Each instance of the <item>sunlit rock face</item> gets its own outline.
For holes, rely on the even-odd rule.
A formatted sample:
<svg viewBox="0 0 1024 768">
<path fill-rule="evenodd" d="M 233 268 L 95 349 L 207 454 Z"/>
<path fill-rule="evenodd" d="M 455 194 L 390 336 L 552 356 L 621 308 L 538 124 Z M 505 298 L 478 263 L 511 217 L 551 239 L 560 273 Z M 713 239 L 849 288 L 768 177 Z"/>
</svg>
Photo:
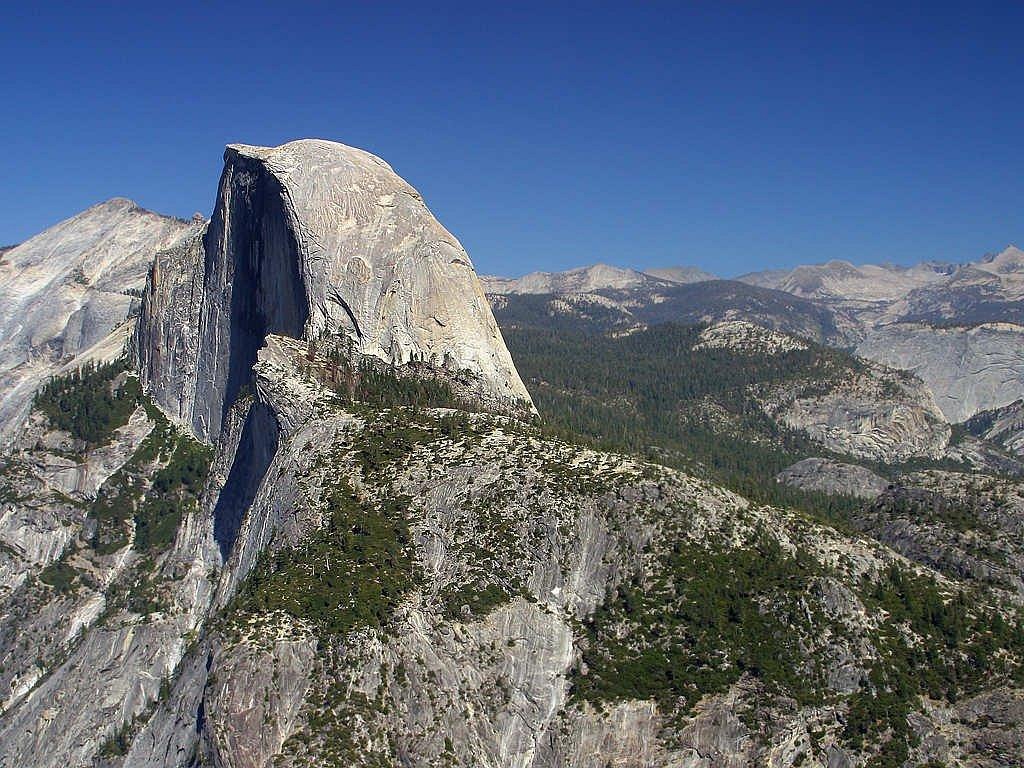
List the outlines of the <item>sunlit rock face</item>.
<svg viewBox="0 0 1024 768">
<path fill-rule="evenodd" d="M 1024 384 L 1024 328 L 1008 323 L 988 323 L 979 326 L 939 328 L 915 324 L 896 324 L 883 326 L 871 332 L 857 348 L 857 354 L 890 366 L 912 371 L 928 385 L 945 417 L 952 423 L 961 422 L 981 412 L 1005 406 L 1020 398 Z"/>
<path fill-rule="evenodd" d="M 419 360 L 450 371 L 468 371 L 477 378 L 482 395 L 507 404 L 530 400 L 498 330 L 471 263 L 463 247 L 430 213 L 419 194 L 382 160 L 367 152 L 329 141 L 301 139 L 272 149 L 236 144 L 227 147 L 216 207 L 203 241 L 157 265 L 148 292 L 140 354 L 144 377 L 151 383 L 177 379 L 186 389 L 166 392 L 160 401 L 201 436 L 217 435 L 226 409 L 247 380 L 263 340 L 268 333 L 309 340 L 348 337 L 357 352 L 399 365 Z M 166 327 L 168 310 L 177 328 L 155 328 L 158 306 Z M 199 345 L 190 351 L 187 331 L 199 330 Z M 192 358 L 190 369 L 182 371 L 182 357 Z M 201 288 L 192 284 L 202 269 Z M 170 349 L 182 351 L 172 362 Z"/>
<path fill-rule="evenodd" d="M 128 199 L 116 198 L 94 206 L 50 228 L 0 255 L 0 442 L 7 445 L 22 425 L 37 386 L 79 355 L 90 351 L 100 358 L 121 355 L 127 332 L 106 338 L 127 319 L 146 280 L 151 261 L 158 249 L 167 247 L 189 227 L 188 223 L 141 209 Z"/>
</svg>

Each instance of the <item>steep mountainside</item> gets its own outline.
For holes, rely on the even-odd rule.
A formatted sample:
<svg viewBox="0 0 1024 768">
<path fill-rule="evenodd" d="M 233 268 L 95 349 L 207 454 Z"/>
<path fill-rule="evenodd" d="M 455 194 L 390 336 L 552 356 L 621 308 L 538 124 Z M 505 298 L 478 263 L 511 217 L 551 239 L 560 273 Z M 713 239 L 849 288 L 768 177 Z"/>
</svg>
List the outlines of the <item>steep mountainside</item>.
<svg viewBox="0 0 1024 768">
<path fill-rule="evenodd" d="M 166 471 L 192 443 L 157 424 L 161 443 L 138 442 L 127 483 L 117 480 L 65 523 L 74 545 L 51 569 L 30 574 L 6 599 L 18 617 L 4 646 L 19 691 L 0 719 L 0 753 L 8 764 L 85 765 L 97 754 L 110 765 L 431 765 L 441 762 L 507 766 L 702 765 L 856 765 L 873 755 L 881 766 L 959 756 L 1005 766 L 1024 742 L 1018 689 L 1024 643 L 1005 598 L 912 564 L 869 540 L 850 539 L 803 516 L 761 506 L 678 472 L 553 440 L 512 419 L 447 410 L 368 407 L 323 384 L 331 360 L 312 357 L 303 342 L 271 335 L 255 367 L 255 394 L 236 404 L 200 501 L 181 505 L 174 536 L 146 534 L 154 496 L 123 495 L 151 485 L 188 500 L 206 460 L 190 473 Z M 239 521 L 222 566 L 216 539 L 237 463 L 240 416 L 259 402 L 281 426 L 269 467 Z M 26 634 L 48 641 L 17 653 Z"/>
<path fill-rule="evenodd" d="M 160 402 L 204 439 L 218 435 L 226 410 L 249 378 L 252 364 L 267 332 L 323 343 L 344 340 L 355 353 L 400 366 L 414 360 L 473 375 L 480 395 L 507 407 L 530 403 L 465 252 L 454 237 L 431 216 L 418 193 L 381 160 L 361 150 L 328 141 L 302 140 L 274 148 L 229 145 L 216 208 L 205 235 L 160 258 L 147 287 L 147 312 L 138 326 L 141 374 Z"/>
<path fill-rule="evenodd" d="M 925 382 L 935 395 L 937 404 L 951 423 L 962 422 L 978 413 L 1007 405 L 1020 398 L 1024 387 L 1024 326 L 1003 323 L 966 327 L 937 328 L 933 326 L 901 323 L 881 326 L 869 333 L 857 347 L 857 354 L 891 366 L 911 371 Z"/>
<path fill-rule="evenodd" d="M 108 334 L 124 324 L 137 302 L 155 252 L 175 241 L 190 225 L 178 220 L 148 212 L 126 199 L 113 199 L 89 209 L 4 252 L 0 260 L 0 444 L 8 444 L 18 432 L 30 406 L 33 393 L 40 383 L 90 347 L 103 344 Z M 99 357 L 119 356 L 128 335 L 125 328 L 117 337 L 105 342 L 110 349 L 100 350 Z"/>
<path fill-rule="evenodd" d="M 1024 399 L 1019 399 L 1008 405 L 997 409 L 979 413 L 967 420 L 964 425 L 968 431 L 977 436 L 996 443 L 1019 455 L 1024 455 Z"/>
</svg>

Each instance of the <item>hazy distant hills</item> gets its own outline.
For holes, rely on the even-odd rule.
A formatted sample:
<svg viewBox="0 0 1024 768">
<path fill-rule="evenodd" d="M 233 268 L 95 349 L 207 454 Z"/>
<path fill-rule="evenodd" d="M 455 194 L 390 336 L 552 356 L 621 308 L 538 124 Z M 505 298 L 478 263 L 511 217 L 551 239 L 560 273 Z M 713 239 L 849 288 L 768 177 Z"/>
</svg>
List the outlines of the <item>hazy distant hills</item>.
<svg viewBox="0 0 1024 768">
<path fill-rule="evenodd" d="M 951 265 L 936 263 L 922 263 L 909 268 L 891 265 L 870 265 L 856 266 L 848 262 L 833 260 L 824 264 L 799 266 L 791 270 L 773 270 L 751 273 L 736 279 L 749 284 L 778 289 L 806 298 L 866 301 L 887 301 L 894 300 L 917 288 L 939 282 L 956 269 Z"/>
<path fill-rule="evenodd" d="M 599 264 L 557 272 L 533 272 L 518 278 L 507 278 L 483 275 L 480 279 L 486 293 L 507 294 L 553 294 L 584 293 L 602 290 L 631 290 L 665 286 L 673 281 L 635 270 Z"/>
<path fill-rule="evenodd" d="M 733 279 L 750 286 L 781 291 L 801 298 L 838 304 L 852 310 L 885 308 L 890 310 L 887 319 L 914 322 L 947 322 L 955 318 L 965 323 L 1011 321 L 1008 317 L 999 317 L 999 308 L 1024 299 L 1024 252 L 1012 244 L 999 253 L 987 255 L 976 261 L 962 264 L 926 261 L 910 266 L 883 264 L 855 265 L 847 261 L 833 260 L 821 264 L 801 265 L 791 269 L 772 269 L 745 274 Z M 664 287 L 723 280 L 718 276 L 695 266 L 678 266 L 641 270 L 596 264 L 558 272 L 535 272 L 516 278 L 485 276 L 481 278 L 485 291 L 494 294 L 567 294 L 615 291 L 648 291 Z"/>
</svg>

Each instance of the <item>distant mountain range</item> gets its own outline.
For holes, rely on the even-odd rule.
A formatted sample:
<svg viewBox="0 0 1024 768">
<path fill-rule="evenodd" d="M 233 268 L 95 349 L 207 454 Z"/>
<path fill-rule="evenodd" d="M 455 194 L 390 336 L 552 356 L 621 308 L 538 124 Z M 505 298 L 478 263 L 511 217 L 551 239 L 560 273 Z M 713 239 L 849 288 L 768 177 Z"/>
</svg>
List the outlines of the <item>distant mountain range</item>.
<svg viewBox="0 0 1024 768">
<path fill-rule="evenodd" d="M 520 277 L 481 276 L 481 283 L 489 294 L 562 294 L 612 290 L 625 290 L 730 279 L 753 286 L 783 291 L 804 298 L 843 302 L 888 303 L 907 297 L 914 292 L 929 289 L 931 293 L 964 290 L 970 286 L 1014 298 L 1024 292 L 1024 251 L 1011 244 L 999 253 L 985 255 L 977 261 L 960 264 L 926 261 L 910 266 L 887 264 L 855 265 L 847 261 L 833 260 L 819 264 L 802 265 L 789 269 L 772 269 L 748 273 L 734 278 L 724 278 L 695 266 L 676 266 L 639 270 L 600 263 L 556 272 L 533 272 Z"/>
<path fill-rule="evenodd" d="M 892 265 L 856 265 L 843 261 L 750 273 L 728 281 L 694 267 L 661 268 L 643 271 L 600 264 L 561 272 L 537 272 L 518 278 L 482 277 L 499 322 L 509 327 L 549 324 L 622 334 L 663 322 L 693 323 L 746 320 L 853 352 L 872 360 L 917 373 L 929 385 L 948 420 L 957 423 L 989 409 L 1005 407 L 1020 397 L 1024 380 L 1024 252 L 1012 244 L 1001 251 L 964 264 L 924 262 L 908 267 Z"/>
</svg>

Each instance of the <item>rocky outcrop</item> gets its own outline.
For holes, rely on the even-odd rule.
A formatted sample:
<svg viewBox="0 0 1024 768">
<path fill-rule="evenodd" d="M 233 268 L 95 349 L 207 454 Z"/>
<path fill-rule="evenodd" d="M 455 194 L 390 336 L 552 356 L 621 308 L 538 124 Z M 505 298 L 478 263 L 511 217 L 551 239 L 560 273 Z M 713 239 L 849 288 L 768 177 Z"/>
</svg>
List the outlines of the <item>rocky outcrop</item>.
<svg viewBox="0 0 1024 768">
<path fill-rule="evenodd" d="M 847 371 L 840 379 L 825 383 L 801 380 L 774 388 L 760 397 L 766 412 L 791 429 L 802 431 L 816 442 L 832 451 L 854 457 L 890 462 L 901 462 L 913 457 L 937 458 L 942 455 L 950 439 L 951 429 L 936 405 L 931 393 L 921 381 L 905 373 L 872 364 L 858 371 Z"/>
<path fill-rule="evenodd" d="M 136 328 L 133 349 L 138 367 L 150 392 L 165 411 L 178 423 L 191 426 L 192 412 L 198 386 L 199 348 L 202 337 L 201 314 L 204 302 L 205 256 L 203 241 L 207 227 L 201 224 L 173 246 L 156 254 L 143 294 L 142 310 Z"/>
<path fill-rule="evenodd" d="M 710 326 L 701 333 L 700 340 L 694 349 L 725 349 L 743 353 L 773 355 L 808 349 L 808 344 L 796 337 L 747 322 L 738 320 L 718 323 Z"/>
<path fill-rule="evenodd" d="M 988 441 L 998 444 L 1018 455 L 1024 455 L 1024 398 L 1001 408 L 980 412 L 966 421 L 964 425 L 969 432 Z"/>
<path fill-rule="evenodd" d="M 138 307 L 138 297 L 155 253 L 177 239 L 190 226 L 185 222 L 146 211 L 127 199 L 116 198 L 97 205 L 6 251 L 0 261 L 0 443 L 9 444 L 28 412 L 34 392 L 40 383 L 88 348 L 98 345 Z M 118 357 L 124 349 L 108 350 Z"/>
<path fill-rule="evenodd" d="M 793 464 L 782 471 L 776 478 L 780 482 L 801 489 L 834 495 L 844 495 L 870 499 L 884 492 L 889 485 L 889 481 L 865 468 L 860 466 L 822 458 L 807 458 Z"/>
<path fill-rule="evenodd" d="M 432 216 L 419 195 L 383 161 L 367 152 L 328 141 L 303 140 L 272 148 L 232 145 L 227 148 L 215 211 L 204 239 L 201 296 L 195 272 L 179 273 L 173 266 L 199 268 L 197 243 L 162 258 L 147 290 L 139 341 L 143 377 L 166 408 L 184 420 L 198 436 L 209 439 L 218 434 L 228 408 L 251 377 L 251 368 L 266 335 L 273 333 L 304 340 L 345 339 L 360 353 L 398 366 L 420 360 L 444 370 L 469 372 L 477 378 L 481 395 L 511 407 L 530 401 L 501 337 L 464 248 Z M 198 327 L 198 348 L 190 348 Z"/>
<path fill-rule="evenodd" d="M 0 766 L 85 766 L 101 756 L 121 755 L 169 688 L 190 643 L 194 644 L 212 594 L 209 578 L 218 565 L 209 530 L 207 507 L 182 504 L 182 525 L 166 534 L 169 545 L 136 545 L 137 528 L 131 522 L 133 487 L 145 500 L 157 495 L 157 477 L 171 459 L 174 431 L 156 424 L 140 406 L 116 432 L 108 444 L 84 451 L 65 433 L 52 432 L 40 414 L 35 414 L 18 450 L 7 458 L 2 470 L 4 504 L 0 548 L 5 560 L 14 559 L 15 576 L 0 587 L 0 657 L 3 661 L 0 682 L 11 691 L 0 711 Z M 98 545 L 96 535 L 101 516 L 126 537 L 107 548 Z M 131 464 L 133 473 L 127 486 L 117 478 Z M 97 491 L 107 488 L 107 505 L 97 504 Z"/>
</svg>

